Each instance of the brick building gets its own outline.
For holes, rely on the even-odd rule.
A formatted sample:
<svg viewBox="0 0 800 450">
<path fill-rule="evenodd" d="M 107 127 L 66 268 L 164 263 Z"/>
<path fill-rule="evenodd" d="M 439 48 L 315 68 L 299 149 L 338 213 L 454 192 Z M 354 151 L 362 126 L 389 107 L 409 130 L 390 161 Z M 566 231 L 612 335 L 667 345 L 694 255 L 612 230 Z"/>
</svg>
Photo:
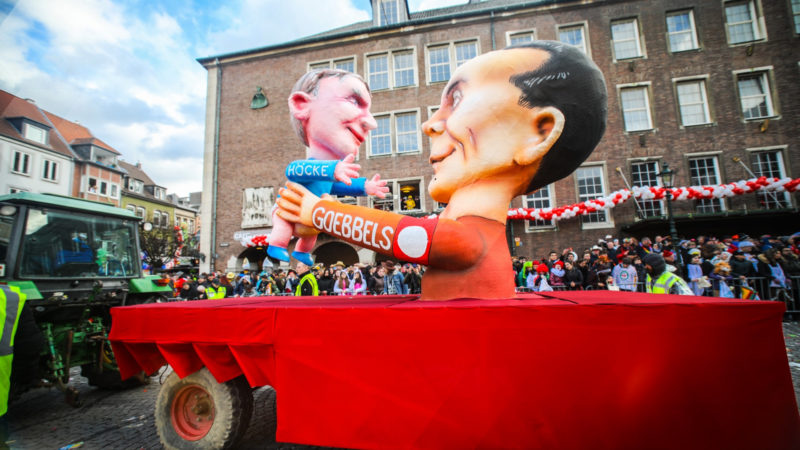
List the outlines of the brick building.
<svg viewBox="0 0 800 450">
<path fill-rule="evenodd" d="M 457 65 L 472 57 L 528 39 L 560 40 L 585 50 L 605 74 L 609 99 L 608 128 L 598 148 L 574 174 L 516 202 L 512 206 L 554 207 L 603 196 L 630 185 L 659 185 L 665 164 L 676 170 L 675 186 L 719 184 L 757 176 L 800 176 L 800 0 L 515 1 L 511 0 L 470 1 L 458 6 L 413 13 L 403 0 L 372 0 L 373 19 L 295 41 L 198 60 L 208 71 L 204 189 L 210 200 L 204 203 L 201 248 L 210 249 L 205 268 L 240 267 L 244 258 L 251 262 L 262 262 L 265 251 L 243 246 L 252 236 L 269 233 L 271 202 L 284 180 L 283 169 L 290 161 L 304 157 L 304 148 L 291 128 L 286 100 L 295 80 L 312 67 L 338 67 L 358 73 L 368 81 L 373 93 L 372 111 L 378 123 L 359 153 L 363 176 L 379 173 L 392 184 L 391 200 L 349 199 L 362 205 L 418 215 L 435 213 L 439 207 L 425 192 L 432 173 L 428 162 L 429 141 L 420 129 L 438 105 L 442 88 Z M 609 211 L 553 223 L 510 222 L 507 235 L 515 253 L 538 257 L 552 248 L 585 248 L 604 236 L 668 234 L 664 202 L 628 202 Z M 729 199 L 673 202 L 679 234 L 748 232 L 752 234 L 798 231 L 797 197 L 782 193 L 773 195 L 753 194 Z M 315 253 L 319 261 L 373 262 L 375 254 L 320 236 Z"/>
</svg>

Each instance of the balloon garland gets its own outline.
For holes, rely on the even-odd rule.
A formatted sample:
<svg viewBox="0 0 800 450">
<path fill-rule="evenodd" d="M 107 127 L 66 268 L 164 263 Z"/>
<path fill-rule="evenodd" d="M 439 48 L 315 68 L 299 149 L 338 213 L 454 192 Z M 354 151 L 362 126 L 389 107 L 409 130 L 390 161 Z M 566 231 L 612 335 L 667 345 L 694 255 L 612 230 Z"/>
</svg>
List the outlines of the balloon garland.
<svg viewBox="0 0 800 450">
<path fill-rule="evenodd" d="M 516 208 L 508 210 L 508 218 L 514 220 L 531 220 L 558 221 L 596 212 L 610 209 L 627 201 L 632 197 L 643 200 L 661 200 L 666 198 L 667 188 L 658 186 L 652 187 L 637 187 L 631 189 L 621 189 L 606 196 L 574 204 L 552 208 Z M 782 178 L 770 178 L 762 177 L 713 186 L 695 186 L 670 188 L 673 200 L 696 200 L 732 197 L 757 192 L 796 192 L 800 186 L 800 178 L 792 179 L 788 177 Z M 240 243 L 249 247 L 266 246 L 268 242 L 268 235 L 258 235 Z"/>
<path fill-rule="evenodd" d="M 631 190 L 624 189 L 613 192 L 607 196 L 570 205 L 553 208 L 517 208 L 508 210 L 508 218 L 515 220 L 534 220 L 557 221 L 612 208 L 626 201 L 632 197 L 643 200 L 660 200 L 666 197 L 667 187 L 635 187 Z M 669 189 L 674 200 L 696 200 L 731 197 L 760 191 L 765 192 L 796 192 L 800 183 L 800 179 L 782 178 L 769 178 L 762 177 L 714 186 L 700 186 L 678 187 Z"/>
</svg>

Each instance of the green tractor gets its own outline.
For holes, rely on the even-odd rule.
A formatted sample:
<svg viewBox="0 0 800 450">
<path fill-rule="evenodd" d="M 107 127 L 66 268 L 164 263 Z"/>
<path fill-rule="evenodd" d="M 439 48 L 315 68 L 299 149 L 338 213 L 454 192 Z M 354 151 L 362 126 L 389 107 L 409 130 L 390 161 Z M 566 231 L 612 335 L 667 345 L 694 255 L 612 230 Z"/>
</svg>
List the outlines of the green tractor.
<svg viewBox="0 0 800 450">
<path fill-rule="evenodd" d="M 66 401 L 78 405 L 77 390 L 68 385 L 70 368 L 80 366 L 89 383 L 104 388 L 121 388 L 144 383 L 148 378 L 143 374 L 137 378 L 121 380 L 108 339 L 110 307 L 162 301 L 172 297 L 172 289 L 165 279 L 155 275 L 143 276 L 139 240 L 140 218 L 130 211 L 105 204 L 63 196 L 23 193 L 0 196 L 0 283 L 18 287 L 27 297 L 15 340 L 11 392 L 11 399 L 32 387 L 55 386 L 65 392 Z"/>
</svg>

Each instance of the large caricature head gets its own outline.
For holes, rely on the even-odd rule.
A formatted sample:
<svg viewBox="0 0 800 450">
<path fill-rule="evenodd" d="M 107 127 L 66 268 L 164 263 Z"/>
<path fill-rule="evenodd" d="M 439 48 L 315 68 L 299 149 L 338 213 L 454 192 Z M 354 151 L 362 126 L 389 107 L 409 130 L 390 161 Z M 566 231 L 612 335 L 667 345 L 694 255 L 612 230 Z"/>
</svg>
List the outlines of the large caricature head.
<svg viewBox="0 0 800 450">
<path fill-rule="evenodd" d="M 435 200 L 447 203 L 454 191 L 471 184 L 495 179 L 512 186 L 514 196 L 530 192 L 567 175 L 585 160 L 600 140 L 605 129 L 607 110 L 607 94 L 602 74 L 588 57 L 575 48 L 558 42 L 536 41 L 482 55 L 467 62 L 457 69 L 443 92 L 440 108 L 422 127 L 432 140 L 430 161 L 435 172 L 428 189 Z"/>
<path fill-rule="evenodd" d="M 341 70 L 322 69 L 310 71 L 298 80 L 289 98 L 289 104 L 292 121 L 296 132 L 306 146 L 310 149 L 309 156 L 320 159 L 341 159 L 348 155 L 357 153 L 359 147 L 366 137 L 369 130 L 376 128 L 376 122 L 370 112 L 371 100 L 370 90 L 361 77 L 356 74 Z"/>
</svg>

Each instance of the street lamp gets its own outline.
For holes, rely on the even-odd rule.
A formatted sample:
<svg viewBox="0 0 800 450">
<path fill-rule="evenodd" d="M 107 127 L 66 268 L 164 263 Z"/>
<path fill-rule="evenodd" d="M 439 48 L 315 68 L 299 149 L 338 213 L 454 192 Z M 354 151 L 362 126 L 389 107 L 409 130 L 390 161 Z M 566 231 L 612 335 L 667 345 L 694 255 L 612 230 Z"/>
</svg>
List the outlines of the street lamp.
<svg viewBox="0 0 800 450">
<path fill-rule="evenodd" d="M 678 238 L 672 208 L 672 190 L 675 172 L 674 170 L 670 169 L 668 164 L 664 163 L 662 171 L 656 175 L 661 177 L 662 182 L 666 190 L 667 216 L 670 236 L 673 243 L 673 247 L 678 254 L 678 251 L 676 245 Z"/>
</svg>

